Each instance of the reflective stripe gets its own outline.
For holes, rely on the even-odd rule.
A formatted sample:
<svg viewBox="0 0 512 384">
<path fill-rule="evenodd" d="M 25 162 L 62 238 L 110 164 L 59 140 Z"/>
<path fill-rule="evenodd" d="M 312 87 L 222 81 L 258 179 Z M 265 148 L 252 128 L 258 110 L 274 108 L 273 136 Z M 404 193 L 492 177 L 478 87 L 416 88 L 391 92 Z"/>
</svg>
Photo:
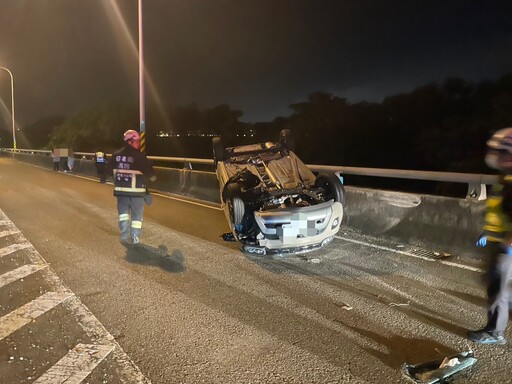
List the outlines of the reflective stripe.
<svg viewBox="0 0 512 384">
<path fill-rule="evenodd" d="M 135 170 L 116 169 L 114 169 L 114 170 L 114 174 L 120 173 L 133 174 L 138 174 L 142 175 L 143 173 L 141 171 Z"/>
<path fill-rule="evenodd" d="M 141 229 L 142 227 L 142 221 L 132 221 L 131 226 L 133 228 L 137 229 Z"/>
<path fill-rule="evenodd" d="M 121 192 L 138 193 L 142 194 L 146 192 L 146 188 L 138 186 L 136 185 L 144 185 L 144 181 L 143 172 L 136 170 L 130 170 L 114 169 L 114 191 Z"/>
<path fill-rule="evenodd" d="M 130 217 L 129 214 L 120 214 L 119 217 L 119 221 L 128 221 Z"/>
<path fill-rule="evenodd" d="M 136 193 L 144 192 L 144 193 L 146 192 L 146 188 L 138 188 L 120 187 L 115 187 L 114 189 L 115 191 L 124 192 L 138 192 Z"/>
</svg>

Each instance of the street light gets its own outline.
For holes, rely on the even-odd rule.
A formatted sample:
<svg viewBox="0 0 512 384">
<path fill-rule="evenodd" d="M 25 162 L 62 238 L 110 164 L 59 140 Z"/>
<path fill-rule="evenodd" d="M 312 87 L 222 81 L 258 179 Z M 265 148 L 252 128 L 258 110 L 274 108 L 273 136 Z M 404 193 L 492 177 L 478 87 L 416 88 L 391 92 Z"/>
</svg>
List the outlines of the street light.
<svg viewBox="0 0 512 384">
<path fill-rule="evenodd" d="M 11 105 L 12 125 L 13 145 L 13 149 L 16 149 L 15 127 L 15 118 L 14 89 L 14 81 L 12 72 L 8 69 L 4 67 L 0 67 L 0 69 L 2 69 L 8 72 L 10 76 L 11 84 Z"/>
<path fill-rule="evenodd" d="M 140 124 L 140 148 L 141 152 L 145 152 L 145 111 L 144 88 L 144 71 L 143 50 L 142 9 L 142 0 L 138 0 L 138 26 L 139 48 L 139 102 Z"/>
</svg>

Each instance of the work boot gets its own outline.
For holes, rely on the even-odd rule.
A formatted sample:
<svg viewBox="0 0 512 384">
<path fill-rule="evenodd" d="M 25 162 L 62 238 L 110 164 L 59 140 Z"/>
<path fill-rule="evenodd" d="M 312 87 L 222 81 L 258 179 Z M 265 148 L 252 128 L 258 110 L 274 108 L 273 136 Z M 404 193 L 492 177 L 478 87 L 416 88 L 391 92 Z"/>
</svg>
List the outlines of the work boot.
<svg viewBox="0 0 512 384">
<path fill-rule="evenodd" d="M 120 239 L 120 243 L 124 245 L 128 245 L 130 244 L 129 239 L 129 235 L 127 235 L 121 234 Z"/>
<path fill-rule="evenodd" d="M 140 240 L 138 236 L 136 235 L 132 235 L 132 244 L 135 245 L 139 244 L 140 242 Z"/>
<path fill-rule="evenodd" d="M 130 238 L 130 234 L 129 227 L 127 230 L 123 230 L 120 235 L 120 240 L 121 244 L 125 245 L 129 245 Z"/>
<path fill-rule="evenodd" d="M 483 344 L 493 344 L 502 345 L 506 344 L 506 340 L 503 335 L 498 333 L 482 329 L 480 330 L 470 331 L 466 332 L 469 339 L 476 343 Z"/>
</svg>

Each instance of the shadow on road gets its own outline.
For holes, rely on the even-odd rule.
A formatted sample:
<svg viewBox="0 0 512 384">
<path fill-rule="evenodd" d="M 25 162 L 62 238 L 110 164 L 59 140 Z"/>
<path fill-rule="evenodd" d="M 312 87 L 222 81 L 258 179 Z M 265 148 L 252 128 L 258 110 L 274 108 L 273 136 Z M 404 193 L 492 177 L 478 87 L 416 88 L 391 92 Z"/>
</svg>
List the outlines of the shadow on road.
<svg viewBox="0 0 512 384">
<path fill-rule="evenodd" d="M 180 250 L 174 250 L 170 256 L 168 252 L 167 246 L 163 245 L 158 246 L 158 248 L 143 244 L 141 244 L 134 246 L 127 246 L 126 261 L 142 265 L 155 266 L 172 273 L 180 273 L 185 271 L 184 258 Z"/>
<path fill-rule="evenodd" d="M 454 296 L 469 303 L 476 305 L 483 308 L 487 308 L 487 301 L 483 296 L 481 297 L 474 296 L 466 293 L 447 289 L 438 289 L 448 295 Z M 482 287 L 482 292 L 484 291 L 484 287 Z"/>
<path fill-rule="evenodd" d="M 398 369 L 403 363 L 418 363 L 433 360 L 457 353 L 458 351 L 432 340 L 415 338 L 411 339 L 396 335 L 388 337 L 379 334 L 368 330 L 358 328 L 353 326 L 348 326 L 354 331 L 362 336 L 372 340 L 385 348 L 386 352 L 369 347 L 362 347 L 365 351 L 374 356 L 392 369 Z"/>
</svg>

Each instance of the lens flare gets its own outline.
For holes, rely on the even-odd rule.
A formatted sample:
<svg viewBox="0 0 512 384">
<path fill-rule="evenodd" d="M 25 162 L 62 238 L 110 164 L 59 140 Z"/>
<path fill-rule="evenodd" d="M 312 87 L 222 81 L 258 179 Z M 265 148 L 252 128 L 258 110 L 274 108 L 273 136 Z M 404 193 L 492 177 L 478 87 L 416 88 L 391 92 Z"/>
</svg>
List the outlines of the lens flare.
<svg viewBox="0 0 512 384">
<path fill-rule="evenodd" d="M 105 2 L 101 2 L 105 7 L 107 15 L 111 21 L 111 25 L 114 27 L 118 26 L 120 30 L 115 30 L 116 34 L 120 32 L 123 38 L 129 45 L 130 51 L 134 58 L 138 59 L 138 48 L 136 42 L 139 39 L 135 39 L 130 32 L 126 21 L 120 9 L 116 0 L 110 0 Z M 148 86 L 151 97 L 156 101 L 158 111 L 165 125 L 165 127 L 169 132 L 171 129 L 171 123 L 169 118 L 165 111 L 161 98 L 159 95 L 153 80 L 148 70 L 145 67 L 144 72 L 144 77 Z M 134 0 L 134 6 L 136 7 L 136 3 Z"/>
</svg>

